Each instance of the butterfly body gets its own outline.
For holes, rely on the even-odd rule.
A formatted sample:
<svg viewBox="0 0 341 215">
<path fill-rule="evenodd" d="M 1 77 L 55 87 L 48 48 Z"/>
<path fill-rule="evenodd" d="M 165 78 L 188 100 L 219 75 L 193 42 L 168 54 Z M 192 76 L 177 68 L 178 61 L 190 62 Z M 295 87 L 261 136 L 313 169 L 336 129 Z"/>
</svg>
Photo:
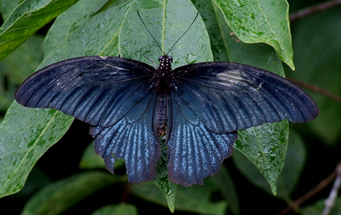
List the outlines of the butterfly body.
<svg viewBox="0 0 341 215">
<path fill-rule="evenodd" d="M 80 120 L 90 124 L 90 134 L 95 138 L 94 143 L 96 153 L 103 157 L 108 170 L 113 173 L 115 159 L 125 159 L 129 182 L 136 183 L 152 180 L 156 173 L 156 166 L 161 154 L 159 137 L 167 132 L 166 143 L 168 147 L 168 176 L 171 181 L 185 185 L 202 184 L 204 179 L 216 173 L 219 169 L 224 159 L 231 156 L 233 145 L 238 137 L 238 130 L 267 123 L 276 122 L 286 119 L 292 122 L 307 122 L 317 117 L 318 109 L 315 103 L 306 92 L 284 78 L 264 70 L 246 65 L 224 62 L 212 62 L 192 64 L 179 67 L 172 70 L 171 66 L 172 60 L 169 56 L 165 55 L 160 58 L 160 65 L 157 69 L 142 62 L 119 57 L 103 57 L 97 56 L 73 58 L 50 65 L 38 71 L 25 80 L 16 92 L 15 98 L 21 104 L 28 107 L 49 108 L 59 110 Z"/>
<path fill-rule="evenodd" d="M 167 108 L 173 81 L 174 81 L 174 73 L 171 67 L 172 59 L 169 55 L 164 55 L 159 58 L 159 62 L 160 62 L 159 66 L 155 71 L 153 79 L 155 89 L 157 94 L 158 101 L 156 102 L 157 106 L 156 111 L 156 116 L 154 116 L 156 123 L 154 123 L 154 130 L 156 130 L 155 134 L 159 136 L 163 135 L 167 126 Z"/>
</svg>

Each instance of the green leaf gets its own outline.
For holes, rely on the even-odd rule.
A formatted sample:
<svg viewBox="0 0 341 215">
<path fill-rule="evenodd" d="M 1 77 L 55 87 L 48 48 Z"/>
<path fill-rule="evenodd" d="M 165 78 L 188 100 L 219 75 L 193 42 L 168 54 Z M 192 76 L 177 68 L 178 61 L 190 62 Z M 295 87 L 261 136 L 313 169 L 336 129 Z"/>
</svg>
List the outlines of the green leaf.
<svg viewBox="0 0 341 215">
<path fill-rule="evenodd" d="M 295 68 L 292 60 L 293 56 L 293 52 L 291 44 L 291 37 L 290 33 L 288 12 L 289 6 L 286 0 L 259 0 L 255 1 L 239 0 L 234 1 L 214 0 L 222 12 L 228 24 L 241 41 L 248 43 L 266 43 L 273 47 L 276 51 L 280 59 L 293 69 Z"/>
<path fill-rule="evenodd" d="M 122 23 L 125 20 L 127 11 L 131 8 L 130 3 L 126 3 L 117 7 L 113 7 L 103 12 L 93 16 L 86 21 L 81 13 L 77 18 L 76 27 L 70 29 L 60 27 L 60 21 L 56 23 L 56 28 L 53 24 L 52 29 L 47 36 L 47 41 L 49 48 L 45 50 L 47 55 L 40 67 L 49 65 L 49 64 L 73 57 L 98 55 L 105 56 L 115 56 L 119 55 L 118 46 L 118 38 Z M 83 6 L 80 1 L 79 3 L 70 8 L 70 11 L 66 11 L 67 13 L 71 13 L 79 9 L 77 8 Z M 92 1 L 90 1 L 88 6 L 98 8 L 99 5 Z M 67 18 L 63 16 L 60 18 L 64 20 Z M 55 42 L 55 40 L 59 41 L 60 43 Z M 51 39 L 53 38 L 60 38 L 58 39 Z"/>
<path fill-rule="evenodd" d="M 212 214 L 221 215 L 226 214 L 227 203 L 224 201 L 211 202 L 210 199 L 213 192 L 219 189 L 212 181 L 209 177 L 205 182 L 203 186 L 199 185 L 194 185 L 190 187 L 186 187 L 178 185 L 176 198 L 175 205 L 176 210 L 181 211 L 195 212 L 201 214 L 207 214 L 214 215 Z M 132 185 L 131 193 L 141 198 L 167 207 L 167 202 L 160 190 L 156 187 L 154 183 L 148 182 L 138 185 Z"/>
<path fill-rule="evenodd" d="M 164 138 L 162 142 L 161 140 L 161 152 L 162 154 L 160 159 L 158 162 L 157 167 L 157 171 L 156 175 L 154 179 L 154 182 L 166 198 L 168 206 L 171 212 L 173 213 L 175 209 L 175 201 L 177 186 L 177 184 L 170 182 L 168 178 L 167 169 L 167 149 L 168 149 L 165 145 L 165 140 Z"/>
<path fill-rule="evenodd" d="M 315 204 L 304 207 L 301 212 L 302 215 L 322 215 L 325 207 L 325 200 L 319 200 L 321 201 L 317 201 Z M 338 198 L 337 198 L 329 214 L 330 215 L 337 215 L 341 214 L 341 197 L 340 197 Z"/>
<path fill-rule="evenodd" d="M 282 76 L 284 76 L 284 72 L 282 64 L 275 52 L 271 47 L 265 44 L 247 44 L 242 42 L 238 42 L 238 38 L 232 34 L 233 32 L 226 22 L 223 15 L 217 6 L 213 5 L 214 6 L 214 10 L 217 16 L 217 22 L 218 22 L 222 32 L 223 42 L 224 40 L 225 51 L 229 58 L 231 62 L 241 63 L 261 68 Z"/>
<path fill-rule="evenodd" d="M 288 148 L 285 158 L 285 162 L 283 170 L 278 178 L 277 185 L 278 188 L 277 197 L 282 199 L 288 202 L 290 201 L 290 195 L 293 189 L 298 181 L 299 177 L 304 165 L 306 157 L 306 153 L 304 148 L 304 144 L 296 132 L 291 132 L 290 134 Z M 262 189 L 271 195 L 272 191 L 268 182 L 256 167 L 256 166 L 247 159 L 241 153 L 235 152 L 232 157 L 236 166 L 249 181 Z"/>
<path fill-rule="evenodd" d="M 95 1 L 91 0 L 83 0 L 75 3 L 75 4 L 58 16 L 49 30 L 45 43 L 45 57 L 61 44 L 69 38 L 70 32 L 78 28 L 82 28 L 82 26 L 88 22 L 91 17 L 108 1 L 106 0 L 99 0 Z"/>
<path fill-rule="evenodd" d="M 72 206 L 86 197 L 99 190 L 109 185 L 123 181 L 127 177 L 117 176 L 113 176 L 108 173 L 98 172 L 85 172 L 60 181 L 58 181 L 45 187 L 38 192 L 28 201 L 23 210 L 22 215 L 45 215 L 47 214 L 52 215 L 59 214 Z"/>
<path fill-rule="evenodd" d="M 0 197 L 6 196 L 18 192 L 23 188 L 26 178 L 36 162 L 46 151 L 49 148 L 62 137 L 72 123 L 72 118 L 51 109 L 39 109 L 39 110 L 23 107 L 17 103 L 15 101 L 8 111 L 3 122 L 0 125 L 0 177 Z"/>
<path fill-rule="evenodd" d="M 137 209 L 134 205 L 130 204 L 121 204 L 119 205 L 111 205 L 105 206 L 95 211 L 92 215 L 114 215 L 112 214 L 119 215 L 137 215 L 138 213 Z"/>
<path fill-rule="evenodd" d="M 279 176 L 283 168 L 284 164 L 286 151 L 287 149 L 288 135 L 287 131 L 288 127 L 288 121 L 282 121 L 284 122 L 276 123 L 266 124 L 262 126 L 252 127 L 248 129 L 239 131 L 240 136 L 236 143 L 235 148 L 244 154 L 258 169 L 261 173 L 266 179 L 269 184 L 274 195 L 276 195 L 277 191 L 276 183 Z M 237 168 L 241 170 L 245 176 L 247 175 L 250 167 L 250 164 L 246 162 L 240 162 L 241 157 L 235 154 L 232 157 Z M 248 179 L 254 178 L 253 176 Z"/>
<path fill-rule="evenodd" d="M 218 16 L 214 10 L 213 6 L 215 6 L 216 5 L 212 2 L 214 1 L 200 0 L 192 0 L 193 3 L 196 7 L 203 19 L 208 33 L 210 38 L 211 48 L 212 51 L 214 56 L 214 61 L 230 61 L 229 55 L 226 51 L 226 46 L 224 38 L 224 32 L 222 32 L 222 26 L 219 24 L 226 25 L 226 24 L 225 20 L 224 23 L 219 23 L 217 17 Z M 217 12 L 221 13 L 220 11 Z"/>
<path fill-rule="evenodd" d="M 341 35 L 341 30 L 340 23 L 341 17 L 340 8 L 336 7 L 304 18 L 296 21 L 292 24 L 293 38 L 293 45 L 295 52 L 294 58 L 297 68 L 295 72 L 288 71 L 287 74 L 292 78 L 296 80 L 319 87 L 340 97 L 341 91 L 340 85 L 341 81 L 340 70 L 341 66 L 340 55 L 341 45 L 340 41 Z M 313 121 L 301 126 L 303 131 L 309 129 L 325 143 L 330 145 L 334 144 L 338 144 L 341 136 L 341 124 L 337 119 L 341 119 L 341 104 L 336 101 L 317 93 L 310 93 L 312 97 L 318 105 L 320 112 L 319 116 Z"/>
<path fill-rule="evenodd" d="M 95 153 L 93 143 L 92 143 L 88 145 L 83 154 L 79 165 L 81 169 L 90 169 L 99 168 L 104 169 L 106 168 L 105 165 L 104 161 L 102 157 Z M 124 165 L 124 160 L 122 159 L 116 159 L 115 162 L 114 167 L 115 169 L 120 167 Z"/>
<path fill-rule="evenodd" d="M 73 4 L 78 0 L 27 0 L 18 5 L 8 18 L 3 24 L 0 29 L 0 61 L 7 57 L 11 53 L 22 43 L 31 36 L 38 30 L 49 22 Z"/>
</svg>

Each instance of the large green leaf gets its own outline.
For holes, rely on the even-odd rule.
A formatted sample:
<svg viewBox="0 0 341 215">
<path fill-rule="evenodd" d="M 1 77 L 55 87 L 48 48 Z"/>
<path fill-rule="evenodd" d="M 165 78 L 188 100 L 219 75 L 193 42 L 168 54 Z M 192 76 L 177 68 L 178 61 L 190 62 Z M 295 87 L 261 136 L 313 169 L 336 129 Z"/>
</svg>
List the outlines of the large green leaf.
<svg viewBox="0 0 341 215">
<path fill-rule="evenodd" d="M 86 197 L 99 190 L 109 185 L 120 182 L 125 181 L 126 176 L 113 176 L 108 173 L 98 172 L 86 172 L 71 177 L 51 184 L 45 187 L 38 192 L 28 201 L 23 210 L 22 215 L 47 215 L 45 214 L 54 215 L 59 214 L 72 206 Z"/>
<path fill-rule="evenodd" d="M 9 109 L 4 120 L 0 125 L 0 192 L 0 197 L 6 196 L 18 192 L 23 188 L 26 178 L 36 162 L 45 152 L 49 148 L 62 137 L 72 123 L 72 119 L 61 113 L 50 109 L 35 109 L 25 108 L 15 102 Z"/>
<path fill-rule="evenodd" d="M 214 0 L 223 13 L 226 20 L 233 31 L 241 41 L 248 43 L 265 43 L 271 45 L 276 51 L 280 59 L 294 69 L 293 59 L 293 52 L 291 44 L 291 37 L 289 25 L 289 19 L 288 14 L 289 6 L 286 0 L 258 0 L 254 1 L 242 0 L 233 1 L 219 0 Z"/>
<path fill-rule="evenodd" d="M 79 0 L 25 0 L 20 3 L 10 15 L 0 28 L 0 61 L 7 57 L 13 51 L 22 43 L 32 35 L 38 30 L 49 22 L 73 4 Z"/>
</svg>

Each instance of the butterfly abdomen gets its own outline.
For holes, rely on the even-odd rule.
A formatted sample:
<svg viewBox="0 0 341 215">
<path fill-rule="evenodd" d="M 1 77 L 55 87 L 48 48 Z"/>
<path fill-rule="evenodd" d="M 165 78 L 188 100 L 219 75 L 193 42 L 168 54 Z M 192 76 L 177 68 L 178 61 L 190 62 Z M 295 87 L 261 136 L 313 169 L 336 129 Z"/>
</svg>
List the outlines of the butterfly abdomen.
<svg viewBox="0 0 341 215">
<path fill-rule="evenodd" d="M 166 126 L 167 126 L 167 96 L 166 94 L 162 94 L 158 96 L 157 106 L 156 113 L 157 111 L 156 120 L 156 126 L 159 137 L 163 135 L 164 135 Z"/>
</svg>

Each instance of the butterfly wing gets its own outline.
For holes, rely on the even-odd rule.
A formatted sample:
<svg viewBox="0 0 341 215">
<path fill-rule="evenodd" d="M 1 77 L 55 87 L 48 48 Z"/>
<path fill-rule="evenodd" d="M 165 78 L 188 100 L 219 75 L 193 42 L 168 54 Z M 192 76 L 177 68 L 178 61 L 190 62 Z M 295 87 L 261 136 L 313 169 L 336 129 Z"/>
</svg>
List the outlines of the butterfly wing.
<svg viewBox="0 0 341 215">
<path fill-rule="evenodd" d="M 128 178 L 128 181 L 132 183 L 140 183 L 144 181 L 149 181 L 155 178 L 157 161 L 160 159 L 161 153 L 159 142 L 153 132 L 152 125 L 152 121 L 154 113 L 156 96 L 155 90 L 147 95 L 136 105 L 121 119 L 117 123 L 112 126 L 104 128 L 99 126 L 90 128 L 90 133 L 95 139 L 94 141 L 96 153 L 103 157 L 107 168 L 112 173 L 114 173 L 114 163 L 116 159 L 124 159 L 125 161 Z"/>
<path fill-rule="evenodd" d="M 190 186 L 194 184 L 203 184 L 203 179 L 208 177 L 218 172 L 224 159 L 232 155 L 233 144 L 238 139 L 238 134 L 236 131 L 229 133 L 217 134 L 210 131 L 182 99 L 172 92 L 171 101 L 171 106 L 170 113 L 172 117 L 167 128 L 172 128 L 167 142 L 168 150 L 168 177 L 172 182 L 181 184 L 185 186 Z"/>
<path fill-rule="evenodd" d="M 152 121 L 156 93 L 150 82 L 154 68 L 140 62 L 128 59 L 113 57 L 104 57 L 94 56 L 92 57 L 83 57 L 71 59 L 53 64 L 42 69 L 30 76 L 18 89 L 15 96 L 17 101 L 21 104 L 28 107 L 51 108 L 59 110 L 91 125 L 90 133 L 95 137 L 95 151 L 102 156 L 109 171 L 113 173 L 115 159 L 125 159 L 129 181 L 135 183 L 151 180 L 155 177 L 156 164 L 161 154 L 158 141 L 153 132 Z"/>
<path fill-rule="evenodd" d="M 298 123 L 306 122 L 316 118 L 319 112 L 315 103 L 307 93 L 297 86 L 284 78 L 264 70 L 246 65 L 222 62 L 216 62 L 212 63 L 201 63 L 183 66 L 174 70 L 177 76 L 177 80 L 174 84 L 174 92 L 198 117 L 208 129 L 216 133 L 226 133 L 251 127 L 260 125 L 265 123 L 278 122 L 284 119 Z"/>
<path fill-rule="evenodd" d="M 61 111 L 93 126 L 107 127 L 114 124 L 125 115 L 147 94 L 152 90 L 149 82 L 154 68 L 144 63 L 128 59 L 115 57 L 108 57 L 92 56 L 90 57 L 82 57 L 65 60 L 48 66 L 35 73 L 25 80 L 16 92 L 15 97 L 17 101 L 24 106 L 30 107 L 47 108 L 52 108 Z"/>
</svg>

